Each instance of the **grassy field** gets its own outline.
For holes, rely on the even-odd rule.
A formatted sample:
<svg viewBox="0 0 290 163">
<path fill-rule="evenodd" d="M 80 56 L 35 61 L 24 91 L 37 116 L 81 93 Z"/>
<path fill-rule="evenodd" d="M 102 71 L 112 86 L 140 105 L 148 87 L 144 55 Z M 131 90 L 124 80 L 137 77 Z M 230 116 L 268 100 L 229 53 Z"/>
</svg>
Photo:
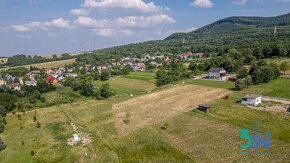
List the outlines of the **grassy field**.
<svg viewBox="0 0 290 163">
<path fill-rule="evenodd" d="M 134 96 L 150 92 L 154 89 L 156 88 L 154 82 L 143 80 L 133 79 L 125 77 L 115 77 L 105 82 L 105 83 L 109 83 L 114 92 L 118 93 L 117 94 L 117 95 L 124 96 L 130 96 L 132 93 Z M 95 86 L 100 87 L 104 82 L 99 81 L 95 81 Z"/>
<path fill-rule="evenodd" d="M 21 66 L 16 66 L 19 67 L 25 67 L 29 69 L 31 66 L 36 67 L 41 69 L 44 68 L 49 68 L 47 67 L 53 68 L 65 66 L 67 64 L 71 64 L 75 62 L 75 59 L 70 59 L 66 60 L 56 61 L 51 62 L 47 62 L 34 64 Z M 8 68 L 4 68 L 0 69 L 1 70 L 5 70 L 11 68 L 16 68 L 14 67 L 10 67 Z"/>
<path fill-rule="evenodd" d="M 235 91 L 241 95 L 252 94 L 277 97 L 290 99 L 290 86 L 289 88 L 290 83 L 290 79 L 281 77 L 279 78 L 271 81 L 267 83 L 264 83 L 256 85 L 252 85 L 248 88 L 241 91 Z M 195 85 L 205 86 L 210 87 L 221 88 L 230 90 L 234 90 L 235 86 L 234 82 L 223 81 L 205 80 L 189 80 L 187 83 Z"/>
<path fill-rule="evenodd" d="M 107 100 L 102 101 L 90 100 L 73 104 L 67 104 L 39 110 L 37 112 L 37 117 L 41 124 L 41 128 L 37 129 L 36 124 L 33 120 L 33 112 L 22 115 L 22 120 L 18 120 L 16 116 L 9 116 L 6 118 L 8 123 L 7 128 L 3 136 L 7 146 L 6 150 L 0 153 L 0 162 L 36 162 L 40 160 L 49 160 L 53 162 L 121 162 L 147 160 L 159 162 L 178 161 L 178 162 L 188 160 L 192 162 L 191 158 L 182 153 L 174 147 L 163 137 L 157 132 L 149 128 L 143 128 L 131 134 L 124 137 L 120 137 L 115 126 L 112 106 L 120 101 L 133 97 L 117 96 Z M 76 132 L 82 137 L 84 137 L 92 143 L 86 145 L 78 144 L 72 147 L 66 144 L 68 139 Z M 148 87 L 141 89 L 138 84 L 135 87 L 136 94 L 141 90 L 146 91 Z M 120 89 L 111 80 L 113 89 Z M 35 156 L 30 156 L 30 150 L 36 151 Z M 143 80 L 135 80 L 135 83 L 140 83 L 145 84 Z M 133 82 L 132 79 L 125 79 L 119 79 Z M 124 91 L 116 92 L 122 95 Z M 22 140 L 25 144 L 21 145 Z M 122 84 L 122 88 L 126 87 Z M 24 128 L 20 129 L 21 125 Z"/>
<path fill-rule="evenodd" d="M 0 64 L 5 64 L 7 62 L 8 58 L 0 58 Z"/>
<path fill-rule="evenodd" d="M 155 73 L 147 72 L 130 72 L 130 74 L 125 76 L 126 78 L 135 79 L 143 80 L 148 81 L 154 81 L 155 75 Z"/>
<path fill-rule="evenodd" d="M 269 156 L 264 156 L 260 157 L 254 156 L 246 156 L 240 153 L 245 151 L 241 150 L 239 146 L 240 144 L 244 144 L 246 143 L 239 138 L 240 132 L 240 127 L 237 126 L 230 123 L 228 123 L 207 115 L 198 111 L 193 111 L 181 115 L 167 121 L 169 127 L 165 130 L 160 130 L 160 125 L 156 127 L 173 145 L 177 147 L 185 153 L 189 155 L 198 162 L 267 162 L 287 162 L 287 157 L 289 160 L 290 154 L 290 144 L 278 139 L 271 139 L 271 147 L 269 151 L 272 154 Z M 263 148 L 258 150 L 259 152 L 263 152 Z"/>
<path fill-rule="evenodd" d="M 1 136 L 7 146 L 5 150 L 0 152 L 0 162 L 39 162 L 47 160 L 54 162 L 187 162 L 250 162 L 285 162 L 289 161 L 290 145 L 290 122 L 288 113 L 269 112 L 252 109 L 236 103 L 245 94 L 256 92 L 269 93 L 275 88 L 283 90 L 288 80 L 281 78 L 264 85 L 258 85 L 239 92 L 230 90 L 233 83 L 209 81 L 203 82 L 198 80 L 187 83 L 156 89 L 153 80 L 137 77 L 148 75 L 141 73 L 133 73 L 133 78 L 117 77 L 107 81 L 116 93 L 114 97 L 100 101 L 80 97 L 75 103 L 63 104 L 37 110 L 37 119 L 41 124 L 41 128 L 36 128 L 36 124 L 33 120 L 34 111 L 21 115 L 22 119 L 18 120 L 16 115 L 5 117 L 8 123 L 5 131 Z M 257 118 L 262 122 L 261 132 L 270 131 L 271 139 L 270 156 L 244 156 L 239 146 L 243 142 L 239 137 L 239 128 L 252 128 Z M 45 95 L 48 99 L 59 96 L 70 97 L 71 91 L 67 87 Z M 78 133 L 84 141 L 73 146 L 67 145 L 67 139 L 71 137 L 73 133 Z M 206 114 L 196 110 L 197 104 L 207 102 L 212 106 L 211 113 Z M 121 121 L 124 125 L 124 117 L 128 112 L 129 126 L 117 125 Z M 227 100 L 218 98 L 227 94 L 231 97 Z M 169 124 L 166 130 L 161 129 L 165 122 Z M 100 86 L 103 82 L 97 81 L 94 86 Z M 31 150 L 35 151 L 35 156 L 30 155 Z M 122 134 L 127 129 L 131 129 L 128 133 Z M 278 87 L 283 84 L 282 88 Z"/>
<path fill-rule="evenodd" d="M 158 91 L 147 95 L 142 96 L 116 104 L 113 107 L 116 119 L 115 118 L 116 125 L 120 134 L 125 135 L 145 126 L 151 125 L 157 123 L 159 123 L 165 120 L 189 111 L 193 108 L 197 107 L 199 104 L 208 102 L 221 97 L 227 94 L 228 92 L 224 90 L 220 89 L 206 87 L 187 85 L 177 85 L 165 90 Z"/>
</svg>

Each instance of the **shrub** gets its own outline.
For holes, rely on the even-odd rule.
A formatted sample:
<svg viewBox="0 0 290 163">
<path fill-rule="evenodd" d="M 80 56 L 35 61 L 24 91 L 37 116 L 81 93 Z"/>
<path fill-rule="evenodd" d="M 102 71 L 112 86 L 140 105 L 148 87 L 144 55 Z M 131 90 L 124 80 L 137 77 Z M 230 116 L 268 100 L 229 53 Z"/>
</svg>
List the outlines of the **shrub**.
<svg viewBox="0 0 290 163">
<path fill-rule="evenodd" d="M 39 128 L 41 127 L 41 125 L 39 121 L 37 121 L 36 127 Z"/>
</svg>

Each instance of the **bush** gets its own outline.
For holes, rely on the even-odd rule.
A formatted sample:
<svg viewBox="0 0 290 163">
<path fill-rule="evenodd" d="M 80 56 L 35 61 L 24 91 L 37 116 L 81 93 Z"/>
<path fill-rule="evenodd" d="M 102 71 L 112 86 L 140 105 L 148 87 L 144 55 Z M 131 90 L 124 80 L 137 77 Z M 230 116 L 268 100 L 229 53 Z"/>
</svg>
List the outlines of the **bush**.
<svg viewBox="0 0 290 163">
<path fill-rule="evenodd" d="M 6 147 L 6 146 L 2 140 L 0 138 L 0 151 L 5 149 Z"/>
<path fill-rule="evenodd" d="M 100 76 L 101 81 L 105 81 L 109 79 L 110 77 L 110 72 L 107 70 L 103 70 L 101 73 L 101 78 Z"/>
<path fill-rule="evenodd" d="M 36 127 L 39 128 L 41 127 L 41 125 L 39 121 L 37 121 Z"/>
<path fill-rule="evenodd" d="M 36 103 L 36 98 L 32 97 L 30 97 L 29 100 L 30 103 L 32 104 Z"/>
<path fill-rule="evenodd" d="M 1 105 L 0 106 L 0 114 L 3 118 L 4 117 L 7 115 L 7 111 L 5 107 Z"/>
<path fill-rule="evenodd" d="M 5 128 L 4 124 L 1 122 L 0 123 L 0 133 L 3 133 Z"/>
</svg>

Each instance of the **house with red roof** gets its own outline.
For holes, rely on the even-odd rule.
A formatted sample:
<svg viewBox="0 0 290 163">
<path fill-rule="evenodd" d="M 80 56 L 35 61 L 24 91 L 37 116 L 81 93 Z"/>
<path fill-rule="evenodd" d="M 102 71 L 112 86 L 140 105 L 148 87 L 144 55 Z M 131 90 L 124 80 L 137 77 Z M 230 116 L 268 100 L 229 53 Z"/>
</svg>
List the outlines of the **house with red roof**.
<svg viewBox="0 0 290 163">
<path fill-rule="evenodd" d="M 58 83 L 58 79 L 52 76 L 48 76 L 46 79 L 46 81 L 53 84 L 57 84 Z"/>
</svg>

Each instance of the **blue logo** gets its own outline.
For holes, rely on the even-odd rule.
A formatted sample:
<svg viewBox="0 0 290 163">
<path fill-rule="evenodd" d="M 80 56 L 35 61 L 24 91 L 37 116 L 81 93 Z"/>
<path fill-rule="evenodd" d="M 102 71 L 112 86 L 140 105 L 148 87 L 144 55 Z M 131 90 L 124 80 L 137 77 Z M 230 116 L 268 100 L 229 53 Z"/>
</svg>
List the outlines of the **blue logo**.
<svg viewBox="0 0 290 163">
<path fill-rule="evenodd" d="M 257 149 L 261 147 L 261 146 L 268 149 L 270 148 L 270 132 L 268 131 L 266 131 L 265 136 L 265 140 L 263 140 L 260 136 L 258 132 L 258 121 L 256 121 L 256 123 L 254 131 L 255 133 L 251 135 L 250 136 L 249 129 L 243 129 L 245 128 L 240 129 L 241 134 L 240 137 L 241 139 L 245 139 L 247 140 L 247 144 L 242 144 L 239 146 L 243 149 L 251 148 L 253 149 Z"/>
</svg>

